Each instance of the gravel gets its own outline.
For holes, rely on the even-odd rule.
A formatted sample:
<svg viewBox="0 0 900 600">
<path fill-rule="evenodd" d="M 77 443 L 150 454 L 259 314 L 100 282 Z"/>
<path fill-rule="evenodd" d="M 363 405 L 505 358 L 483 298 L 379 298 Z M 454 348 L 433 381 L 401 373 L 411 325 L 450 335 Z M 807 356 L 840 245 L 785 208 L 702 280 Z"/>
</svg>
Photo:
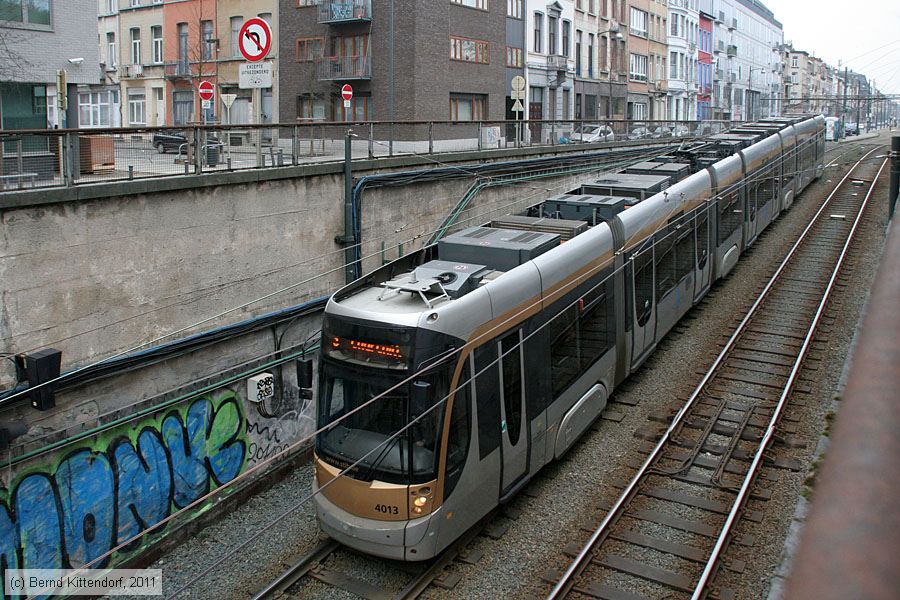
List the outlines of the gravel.
<svg viewBox="0 0 900 600">
<path fill-rule="evenodd" d="M 691 393 L 699 378 L 695 371 L 709 367 L 715 352 L 760 286 L 814 213 L 835 172 L 831 171 L 799 198 L 792 208 L 768 229 L 725 281 L 717 283 L 703 302 L 659 346 L 644 367 L 615 392 L 610 410 L 624 414 L 620 422 L 602 419 L 561 460 L 549 465 L 510 504 L 509 529 L 499 540 L 481 536 L 470 546 L 485 553 L 474 566 L 456 562 L 448 569 L 463 578 L 453 590 L 430 588 L 423 597 L 444 599 L 544 597 L 551 587 L 540 578 L 547 570 L 564 570 L 568 563 L 562 549 L 571 542 L 583 543 L 589 533 L 579 528 L 588 521 L 599 522 L 605 512 L 597 507 L 611 503 L 633 470 L 625 466 L 646 443 L 633 435 L 648 423 L 648 417 Z M 311 490 L 311 467 L 306 465 L 194 536 L 149 567 L 164 569 L 164 591 L 167 597 L 183 585 L 194 582 L 179 598 L 247 598 L 321 541 L 312 506 L 307 502 L 273 527 L 272 519 L 295 506 Z M 801 420 L 798 436 L 816 435 L 823 428 L 827 403 L 815 399 L 830 399 L 870 281 L 880 256 L 884 218 L 882 210 L 863 231 L 849 285 L 839 293 L 841 318 L 837 319 L 827 343 L 819 349 L 825 358 L 812 378 L 812 390 L 805 407 L 794 414 Z M 739 591 L 738 597 L 763 598 L 779 562 L 784 539 L 806 474 L 778 471 L 776 481 L 763 482 L 773 490 L 773 500 L 751 506 L 776 517 L 761 524 L 741 525 L 758 539 L 752 549 L 732 548 L 735 556 L 748 561 L 744 574 L 723 573 L 722 583 Z M 410 576 L 379 561 L 342 551 L 325 564 L 361 579 L 399 590 Z M 313 581 L 292 592 L 303 598 L 352 598 L 349 594 Z M 693 535 L 641 522 L 642 530 L 689 543 Z M 254 540 L 203 576 L 198 575 L 252 536 Z M 813 448 L 784 453 L 805 460 Z M 649 583 L 646 591 L 652 598 L 655 587 Z"/>
</svg>

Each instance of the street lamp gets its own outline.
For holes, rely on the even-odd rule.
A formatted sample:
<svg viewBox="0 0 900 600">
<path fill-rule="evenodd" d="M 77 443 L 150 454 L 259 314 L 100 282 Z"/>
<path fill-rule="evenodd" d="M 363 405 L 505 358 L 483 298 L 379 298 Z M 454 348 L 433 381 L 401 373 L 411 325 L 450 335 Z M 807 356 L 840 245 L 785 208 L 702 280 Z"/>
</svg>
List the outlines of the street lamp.
<svg viewBox="0 0 900 600">
<path fill-rule="evenodd" d="M 603 35 L 609 33 L 614 33 L 613 39 L 618 42 L 624 41 L 624 37 L 620 30 L 619 23 L 613 23 L 613 25 L 608 29 L 604 31 L 598 32 L 598 38 Z M 606 115 L 607 119 L 611 119 L 612 89 L 612 81 L 610 76 L 608 83 L 609 94 L 608 94 Z"/>
</svg>

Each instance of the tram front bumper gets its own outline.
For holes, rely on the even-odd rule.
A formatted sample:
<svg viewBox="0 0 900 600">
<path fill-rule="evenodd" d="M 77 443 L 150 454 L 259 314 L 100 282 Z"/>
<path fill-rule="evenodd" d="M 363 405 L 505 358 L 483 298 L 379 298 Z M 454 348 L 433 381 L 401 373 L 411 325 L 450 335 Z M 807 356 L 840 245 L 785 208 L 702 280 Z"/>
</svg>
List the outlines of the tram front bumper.
<svg viewBox="0 0 900 600">
<path fill-rule="evenodd" d="M 435 517 L 442 513 L 440 509 L 429 515 L 414 520 L 382 521 L 359 517 L 344 510 L 332 502 L 323 494 L 315 494 L 316 515 L 322 530 L 331 537 L 342 544 L 368 554 L 390 559 L 408 561 L 419 561 L 431 558 L 435 555 L 436 537 L 435 532 L 429 530 Z M 318 491 L 318 486 L 314 484 L 314 491 Z"/>
</svg>

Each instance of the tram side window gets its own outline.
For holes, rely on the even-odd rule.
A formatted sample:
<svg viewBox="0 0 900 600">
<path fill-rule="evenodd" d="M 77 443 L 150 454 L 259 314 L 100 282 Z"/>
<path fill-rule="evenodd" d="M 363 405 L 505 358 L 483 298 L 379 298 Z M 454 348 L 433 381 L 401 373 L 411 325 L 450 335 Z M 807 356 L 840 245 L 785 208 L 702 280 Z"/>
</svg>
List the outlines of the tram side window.
<svg viewBox="0 0 900 600">
<path fill-rule="evenodd" d="M 761 171 L 760 178 L 760 184 L 757 191 L 757 202 L 758 206 L 762 206 L 771 201 L 776 196 L 777 184 L 776 177 L 777 175 L 774 167 L 767 167 Z"/>
<path fill-rule="evenodd" d="M 550 342 L 551 377 L 553 397 L 557 397 L 579 374 L 581 361 L 581 350 L 579 344 L 579 325 L 577 313 L 578 306 L 569 306 L 554 317 L 546 326 L 548 338 Z"/>
<path fill-rule="evenodd" d="M 693 232 L 690 225 L 693 221 L 689 220 L 677 230 L 678 239 L 675 245 L 676 263 L 676 281 L 680 282 L 684 278 L 693 272 L 694 268 L 694 239 Z"/>
<path fill-rule="evenodd" d="M 676 236 L 676 226 L 669 225 L 656 243 L 656 297 L 658 302 L 669 291 L 674 288 L 677 282 L 675 246 Z"/>
<path fill-rule="evenodd" d="M 634 273 L 634 291 L 636 320 L 639 327 L 645 327 L 651 314 L 654 300 L 653 295 L 654 291 L 653 282 L 653 256 L 652 249 L 648 249 L 634 257 L 633 263 Z"/>
<path fill-rule="evenodd" d="M 445 498 L 452 492 L 463 470 L 468 452 L 470 429 L 470 421 L 469 417 L 471 376 L 468 361 L 462 370 L 451 408 L 449 430 L 447 441 L 446 476 L 444 490 Z"/>
<path fill-rule="evenodd" d="M 740 203 L 740 199 L 738 191 L 734 190 L 718 198 L 719 210 L 718 244 L 722 244 L 740 227 L 743 221 L 743 212 Z"/>
<path fill-rule="evenodd" d="M 479 448 L 480 459 L 483 459 L 500 445 L 500 411 L 499 370 L 497 362 L 497 345 L 495 341 L 490 341 L 475 351 L 475 377 L 478 424 Z"/>
<path fill-rule="evenodd" d="M 580 330 L 581 362 L 583 370 L 595 362 L 614 345 L 614 315 L 612 311 L 612 306 L 608 299 L 607 289 L 612 287 L 606 283 L 598 285 L 584 296 L 579 303 L 579 308 L 581 312 L 580 321 Z"/>
</svg>

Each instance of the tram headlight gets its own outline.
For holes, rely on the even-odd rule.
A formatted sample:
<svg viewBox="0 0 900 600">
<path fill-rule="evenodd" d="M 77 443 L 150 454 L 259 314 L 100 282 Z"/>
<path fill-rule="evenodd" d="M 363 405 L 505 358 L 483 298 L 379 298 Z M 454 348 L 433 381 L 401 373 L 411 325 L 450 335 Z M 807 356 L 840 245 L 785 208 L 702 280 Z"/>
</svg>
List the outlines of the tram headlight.
<svg viewBox="0 0 900 600">
<path fill-rule="evenodd" d="M 414 503 L 415 507 L 419 507 L 419 508 L 423 507 L 427 504 L 428 500 L 425 496 L 418 496 L 414 501 Z"/>
</svg>

